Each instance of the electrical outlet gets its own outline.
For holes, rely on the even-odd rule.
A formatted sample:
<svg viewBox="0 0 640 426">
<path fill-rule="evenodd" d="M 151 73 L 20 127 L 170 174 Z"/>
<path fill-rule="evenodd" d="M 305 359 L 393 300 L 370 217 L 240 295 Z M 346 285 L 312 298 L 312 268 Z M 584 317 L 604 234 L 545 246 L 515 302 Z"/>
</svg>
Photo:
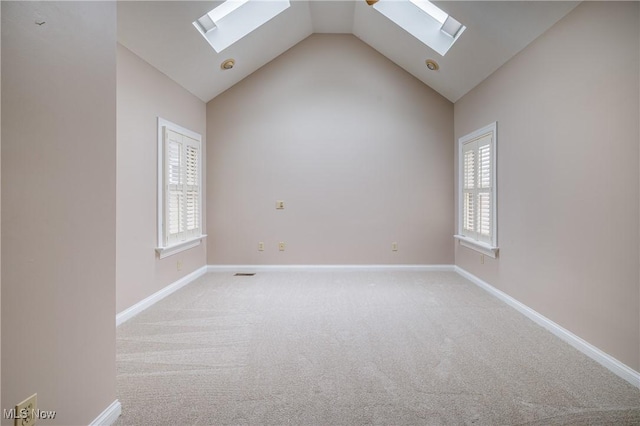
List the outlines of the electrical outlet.
<svg viewBox="0 0 640 426">
<path fill-rule="evenodd" d="M 37 394 L 33 394 L 32 396 L 26 399 L 20 403 L 15 407 L 15 417 L 14 426 L 31 426 L 35 425 L 37 405 Z"/>
<path fill-rule="evenodd" d="M 392 252 L 393 251 L 398 251 L 398 244 L 397 242 L 393 242 L 391 245 Z"/>
<path fill-rule="evenodd" d="M 278 245 L 279 251 L 285 251 L 285 244 L 284 242 L 280 242 Z"/>
<path fill-rule="evenodd" d="M 265 247 L 264 242 L 258 242 L 258 251 L 264 251 L 265 249 Z"/>
<path fill-rule="evenodd" d="M 177 263 L 177 271 L 181 271 L 182 269 L 183 264 L 182 260 L 178 260 Z"/>
<path fill-rule="evenodd" d="M 276 209 L 284 209 L 284 201 L 280 200 L 276 201 Z"/>
</svg>

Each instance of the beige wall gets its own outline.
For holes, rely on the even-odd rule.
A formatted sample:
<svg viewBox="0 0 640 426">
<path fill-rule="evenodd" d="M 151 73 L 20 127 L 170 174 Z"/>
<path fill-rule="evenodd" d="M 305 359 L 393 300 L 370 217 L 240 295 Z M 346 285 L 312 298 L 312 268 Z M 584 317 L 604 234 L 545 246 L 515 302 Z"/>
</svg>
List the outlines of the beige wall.
<svg viewBox="0 0 640 426">
<path fill-rule="evenodd" d="M 453 180 L 451 166 L 453 159 L 453 107 L 450 102 L 351 35 L 313 35 L 207 104 L 208 166 L 208 264 L 451 264 L 453 260 Z M 285 210 L 275 210 L 275 200 L 285 200 Z M 267 244 L 264 252 L 256 251 L 259 240 Z M 286 243 L 286 250 L 280 253 L 276 245 L 281 241 Z M 399 252 L 391 252 L 391 242 L 399 243 Z"/>
<path fill-rule="evenodd" d="M 117 312 L 120 312 L 206 264 L 206 245 L 202 244 L 197 247 L 161 260 L 157 258 L 155 250 L 157 243 L 157 120 L 158 116 L 201 134 L 204 142 L 206 127 L 206 105 L 201 101 L 120 44 L 117 49 L 117 263 L 116 271 L 117 281 Z M 182 269 L 178 271 L 177 262 L 182 261 Z"/>
<path fill-rule="evenodd" d="M 500 259 L 481 262 L 479 253 L 460 246 L 456 247 L 456 264 L 510 295 L 638 371 L 640 367 L 639 210 L 639 22 L 638 3 L 585 2 L 454 105 L 456 139 L 491 122 L 498 120 L 498 211 Z"/>
<path fill-rule="evenodd" d="M 0 165 L 1 163 L 1 136 L 2 132 L 1 127 L 2 118 L 1 109 L 1 102 L 2 96 L 1 83 L 0 86 Z M 0 298 L 0 354 L 2 353 L 1 348 L 1 297 Z M 1 28 L 2 16 L 1 12 L 2 8 L 0 5 L 0 35 L 1 33 Z M 0 191 L 0 225 L 1 223 L 1 189 Z M 1 50 L 1 41 L 0 44 L 0 71 L 1 69 L 1 57 L 2 59 Z M 2 383 L 1 376 L 1 355 L 0 358 L 0 384 Z M 0 392 L 0 408 L 4 407 L 2 406 L 1 390 Z M 0 271 L 1 269 L 1 243 L 0 245 Z M 0 275 L 0 296 L 2 292 L 1 289 L 1 272 Z M 1 166 L 0 168 L 0 189 L 1 187 Z"/>
<path fill-rule="evenodd" d="M 2 2 L 2 253 L 2 408 L 9 408 L 37 391 L 39 409 L 58 410 L 55 420 L 37 423 L 52 425 L 87 425 L 116 399 L 115 378 L 115 297 L 116 83 L 115 79 L 116 5 L 112 2 Z M 46 25 L 34 25 L 35 19 L 44 19 Z M 13 424 L 12 420 L 5 420 L 1 424 Z"/>
</svg>

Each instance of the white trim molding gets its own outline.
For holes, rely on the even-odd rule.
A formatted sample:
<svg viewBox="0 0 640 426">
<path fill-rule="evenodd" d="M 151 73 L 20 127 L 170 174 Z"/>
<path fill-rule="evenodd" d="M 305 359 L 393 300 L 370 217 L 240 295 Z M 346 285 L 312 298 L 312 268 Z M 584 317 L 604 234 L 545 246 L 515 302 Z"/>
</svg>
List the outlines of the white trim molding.
<svg viewBox="0 0 640 426">
<path fill-rule="evenodd" d="M 160 260 L 170 256 L 178 253 L 195 247 L 201 244 L 202 239 L 206 238 L 208 236 L 205 234 L 192 239 L 175 244 L 171 246 L 165 247 L 158 247 L 155 249 L 158 254 Z"/>
<path fill-rule="evenodd" d="M 207 273 L 207 266 L 202 266 L 202 267 L 178 280 L 139 302 L 121 312 L 116 315 L 116 327 L 137 315 L 159 301 L 180 289 L 203 275 Z"/>
<path fill-rule="evenodd" d="M 634 386 L 640 389 L 640 373 L 634 370 L 628 366 L 589 343 L 527 306 L 460 267 L 456 266 L 454 268 L 457 273 L 515 309 L 536 323 L 549 331 L 584 354 L 600 364 L 621 378 L 625 380 Z"/>
<path fill-rule="evenodd" d="M 110 426 L 115 423 L 121 414 L 121 404 L 118 399 L 109 405 L 102 413 L 91 422 L 89 426 Z"/>
<path fill-rule="evenodd" d="M 465 247 L 475 250 L 492 258 L 497 258 L 499 247 L 495 247 L 485 243 L 475 240 L 474 240 L 462 235 L 454 235 L 454 238 L 458 240 L 459 244 Z"/>
<path fill-rule="evenodd" d="M 430 272 L 454 272 L 454 265 L 415 265 L 393 264 L 387 264 L 385 265 L 208 265 L 208 272 L 238 272 L 243 273 L 247 272 L 251 273 L 256 272 L 275 272 L 298 271 L 407 271 Z"/>
</svg>

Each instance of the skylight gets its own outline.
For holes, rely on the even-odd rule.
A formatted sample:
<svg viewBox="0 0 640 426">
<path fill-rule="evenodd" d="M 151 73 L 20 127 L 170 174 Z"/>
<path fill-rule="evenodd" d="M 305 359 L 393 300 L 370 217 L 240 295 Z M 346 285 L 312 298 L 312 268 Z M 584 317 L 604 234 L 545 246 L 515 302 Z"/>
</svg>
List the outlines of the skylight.
<svg viewBox="0 0 640 426">
<path fill-rule="evenodd" d="M 227 0 L 221 4 L 193 22 L 194 27 L 199 31 L 217 53 L 219 53 L 267 22 L 291 6 L 289 0 Z"/>
<path fill-rule="evenodd" d="M 217 28 L 216 22 L 218 22 L 223 18 L 245 4 L 249 0 L 228 0 L 207 13 L 194 22 L 194 25 L 205 34 Z"/>
<path fill-rule="evenodd" d="M 448 17 L 448 14 L 429 1 L 423 0 L 411 0 L 409 1 L 425 12 L 430 16 L 435 19 L 443 25 Z"/>
<path fill-rule="evenodd" d="M 426 0 L 378 0 L 373 7 L 412 35 L 424 44 L 444 56 L 464 31 L 466 27 L 434 4 Z"/>
<path fill-rule="evenodd" d="M 245 4 L 249 0 L 228 0 L 223 3 L 209 12 L 207 15 L 211 17 L 211 19 L 215 22 L 220 20 L 240 7 Z"/>
</svg>

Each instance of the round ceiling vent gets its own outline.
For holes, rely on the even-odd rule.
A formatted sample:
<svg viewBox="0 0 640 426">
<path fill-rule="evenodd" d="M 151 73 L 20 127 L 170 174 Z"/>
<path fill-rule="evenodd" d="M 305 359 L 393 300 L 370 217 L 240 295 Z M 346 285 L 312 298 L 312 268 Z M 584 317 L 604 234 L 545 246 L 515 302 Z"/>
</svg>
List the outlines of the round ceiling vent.
<svg viewBox="0 0 640 426">
<path fill-rule="evenodd" d="M 427 68 L 432 71 L 435 71 L 439 69 L 439 67 L 438 63 L 433 60 L 429 59 L 425 61 L 426 63 Z"/>
<path fill-rule="evenodd" d="M 226 59 L 221 65 L 221 69 L 226 70 L 232 69 L 233 68 L 235 64 L 235 60 L 233 59 Z"/>
</svg>

